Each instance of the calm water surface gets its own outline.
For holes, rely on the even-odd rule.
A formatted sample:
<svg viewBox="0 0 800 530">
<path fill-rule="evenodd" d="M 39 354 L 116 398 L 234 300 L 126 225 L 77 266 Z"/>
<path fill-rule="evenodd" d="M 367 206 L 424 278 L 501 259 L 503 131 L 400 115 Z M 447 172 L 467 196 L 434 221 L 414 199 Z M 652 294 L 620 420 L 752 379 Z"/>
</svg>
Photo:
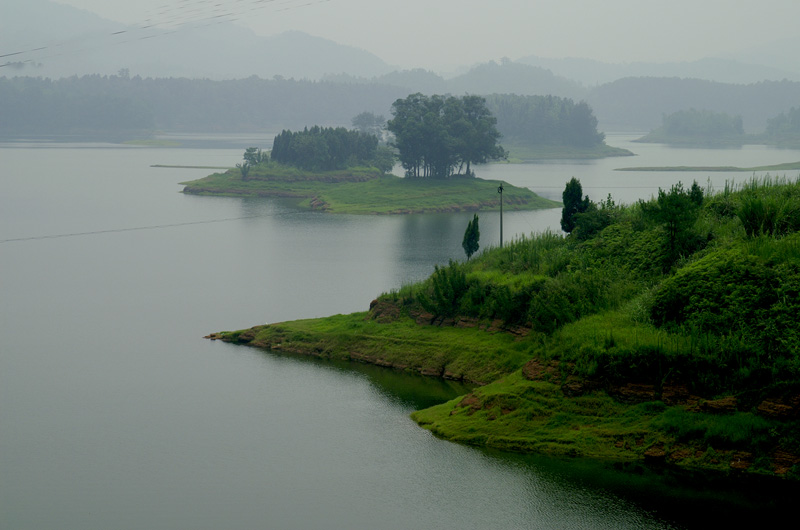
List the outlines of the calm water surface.
<svg viewBox="0 0 800 530">
<path fill-rule="evenodd" d="M 437 440 L 408 419 L 410 411 L 464 393 L 459 385 L 382 370 L 285 356 L 203 340 L 206 333 L 270 322 L 365 310 L 377 294 L 429 275 L 434 264 L 462 258 L 461 237 L 471 214 L 382 217 L 334 216 L 298 211 L 279 201 L 182 196 L 179 182 L 205 176 L 209 170 L 151 168 L 153 164 L 230 166 L 240 160 L 243 149 L 158 149 L 95 145 L 1 144 L 0 149 L 0 409 L 0 529 L 129 529 L 504 528 L 677 528 L 691 525 L 674 502 L 663 502 L 665 483 L 646 474 L 619 474 L 592 464 L 499 454 Z M 800 152 L 756 147 L 721 151 L 677 149 L 628 143 L 629 137 L 611 137 L 611 144 L 629 147 L 641 156 L 580 163 L 562 162 L 482 167 L 478 176 L 500 178 L 558 200 L 566 180 L 575 175 L 595 201 L 612 193 L 619 203 L 645 198 L 679 180 L 706 182 L 706 174 L 620 173 L 612 169 L 630 165 L 760 165 L 800 160 Z M 504 223 L 506 237 L 559 227 L 560 209 L 540 212 L 507 213 Z M 481 246 L 498 244 L 498 214 L 481 215 Z M 712 185 L 748 176 L 714 174 Z"/>
</svg>

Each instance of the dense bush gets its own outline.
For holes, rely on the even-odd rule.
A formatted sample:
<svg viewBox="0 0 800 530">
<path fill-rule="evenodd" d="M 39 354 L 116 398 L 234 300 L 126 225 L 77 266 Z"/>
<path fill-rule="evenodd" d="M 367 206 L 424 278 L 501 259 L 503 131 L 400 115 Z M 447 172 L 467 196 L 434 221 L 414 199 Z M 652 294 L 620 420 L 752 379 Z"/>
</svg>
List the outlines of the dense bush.
<svg viewBox="0 0 800 530">
<path fill-rule="evenodd" d="M 550 232 L 517 239 L 500 248 L 486 250 L 477 260 L 440 267 L 428 281 L 401 295 L 406 303 L 414 303 L 414 297 L 430 312 L 441 317 L 464 316 L 530 327 L 542 355 L 568 360 L 576 373 L 617 382 L 644 381 L 659 389 L 668 381 L 680 381 L 704 396 L 733 391 L 753 406 L 769 392 L 800 381 L 800 233 L 786 214 L 748 228 L 742 213 L 758 196 L 787 205 L 775 211 L 792 212 L 800 193 L 800 183 L 763 179 L 706 197 L 696 184 L 687 190 L 678 184 L 649 202 L 619 208 L 609 199 L 595 208 L 606 215 L 599 226 L 589 225 L 581 237 L 581 213 L 574 233 L 566 237 Z"/>
</svg>

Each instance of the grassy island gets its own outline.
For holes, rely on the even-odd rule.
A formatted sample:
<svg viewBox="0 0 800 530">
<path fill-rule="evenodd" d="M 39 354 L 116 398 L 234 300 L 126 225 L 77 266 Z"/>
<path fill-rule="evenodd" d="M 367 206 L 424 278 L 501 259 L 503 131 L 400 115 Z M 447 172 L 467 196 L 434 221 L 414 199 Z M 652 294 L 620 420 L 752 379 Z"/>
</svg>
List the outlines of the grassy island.
<svg viewBox="0 0 800 530">
<path fill-rule="evenodd" d="M 520 238 L 502 248 L 489 249 L 469 261 L 439 266 L 427 280 L 378 296 L 367 312 L 274 324 L 210 335 L 213 339 L 295 353 L 363 362 L 477 384 L 471 393 L 411 415 L 421 426 L 448 440 L 512 451 L 581 456 L 617 462 L 638 462 L 681 469 L 800 479 L 800 182 L 766 178 L 714 193 L 677 185 L 649 201 L 621 207 L 611 201 L 589 206 L 577 218 L 571 235 L 547 233 Z"/>
<path fill-rule="evenodd" d="M 332 213 L 371 214 L 395 214 L 489 210 L 498 209 L 500 199 L 497 189 L 501 182 L 476 178 L 456 176 L 446 179 L 422 178 L 401 178 L 370 167 L 351 167 L 343 170 L 321 171 L 309 171 L 272 162 L 265 162 L 251 168 L 245 180 L 238 169 L 233 169 L 194 181 L 184 183 L 183 193 L 205 195 L 279 197 L 296 199 L 299 206 Z M 503 208 L 510 210 L 530 210 L 560 207 L 559 203 L 542 198 L 526 188 L 519 188 L 504 183 Z"/>
</svg>

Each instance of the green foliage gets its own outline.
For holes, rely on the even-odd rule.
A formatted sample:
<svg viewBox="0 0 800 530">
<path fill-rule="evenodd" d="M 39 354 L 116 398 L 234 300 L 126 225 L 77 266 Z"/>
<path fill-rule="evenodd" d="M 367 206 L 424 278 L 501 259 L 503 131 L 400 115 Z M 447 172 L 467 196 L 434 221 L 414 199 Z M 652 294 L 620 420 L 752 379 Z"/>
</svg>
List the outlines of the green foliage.
<svg viewBox="0 0 800 530">
<path fill-rule="evenodd" d="M 466 292 L 468 287 L 463 266 L 451 260 L 447 267 L 435 266 L 435 270 L 430 278 L 431 290 L 430 294 L 420 293 L 418 299 L 423 308 L 431 313 L 436 317 L 450 317 L 455 316 L 460 308 L 461 299 Z"/>
<path fill-rule="evenodd" d="M 590 148 L 604 144 L 604 134 L 597 131 L 597 120 L 588 104 L 584 102 L 574 103 L 571 99 L 552 96 L 520 96 L 512 94 L 493 94 L 487 98 L 487 106 L 496 117 L 498 130 L 512 143 L 528 146 L 537 145 L 558 145 Z"/>
<path fill-rule="evenodd" d="M 565 232 L 570 233 L 575 229 L 575 215 L 586 212 L 590 205 L 590 201 L 588 197 L 582 198 L 582 187 L 579 180 L 573 177 L 566 185 L 562 195 L 562 202 L 564 205 L 562 210 L 561 227 Z"/>
<path fill-rule="evenodd" d="M 787 112 L 783 112 L 779 115 L 767 121 L 767 125 L 765 135 L 771 143 L 775 143 L 781 145 L 791 145 L 793 146 L 800 145 L 800 107 L 793 107 Z"/>
<path fill-rule="evenodd" d="M 478 164 L 503 158 L 506 152 L 496 143 L 500 136 L 495 127 L 496 120 L 486 108 L 484 99 L 478 96 L 465 96 L 461 97 L 433 95 L 429 97 L 419 93 L 395 101 L 392 106 L 393 118 L 387 124 L 387 129 L 395 135 L 395 144 L 399 150 L 399 158 L 407 176 L 420 177 L 447 178 L 464 170 L 466 175 L 471 175 L 470 164 Z"/>
<path fill-rule="evenodd" d="M 703 199 L 702 189 L 694 182 L 690 190 L 684 190 L 682 183 L 678 182 L 666 192 L 660 188 L 656 202 L 648 202 L 640 201 L 640 206 L 646 217 L 662 225 L 665 231 L 666 238 L 665 245 L 666 249 L 664 265 L 665 270 L 669 269 L 681 256 L 689 255 L 699 248 L 703 242 L 693 230 Z"/>
<path fill-rule="evenodd" d="M 394 167 L 396 157 L 392 149 L 384 145 L 379 145 L 376 149 L 375 154 L 371 163 L 375 167 L 386 174 L 390 173 Z"/>
<path fill-rule="evenodd" d="M 600 208 L 594 203 L 589 201 L 587 209 L 583 212 L 578 212 L 573 216 L 574 232 L 576 236 L 579 240 L 586 240 L 595 236 L 612 223 L 615 212 L 615 207 L 609 195 L 608 201 L 601 203 Z"/>
<path fill-rule="evenodd" d="M 699 439 L 716 448 L 751 448 L 760 442 L 764 442 L 768 438 L 769 430 L 772 426 L 769 421 L 753 414 L 739 412 L 729 415 L 717 415 L 689 412 L 679 408 L 669 408 L 655 420 L 654 425 L 676 436 L 679 441 L 686 441 Z"/>
<path fill-rule="evenodd" d="M 271 160 L 306 170 L 328 171 L 361 165 L 369 165 L 375 156 L 378 143 L 377 137 L 356 131 L 350 131 L 342 127 L 336 128 L 323 128 L 315 126 L 310 129 L 306 128 L 301 132 L 283 131 L 274 138 L 271 154 Z"/>
<path fill-rule="evenodd" d="M 468 224 L 463 238 L 462 245 L 468 260 L 479 248 L 479 240 L 480 236 L 479 225 L 479 218 L 477 214 L 475 214 L 472 220 Z"/>
<path fill-rule="evenodd" d="M 237 169 L 238 167 L 242 180 L 247 180 L 251 168 L 251 164 L 247 161 L 235 164 Z"/>
<path fill-rule="evenodd" d="M 377 115 L 371 112 L 362 112 L 352 118 L 351 122 L 353 127 L 360 132 L 364 134 L 369 134 L 375 136 L 380 140 L 383 136 L 386 125 L 386 120 L 383 115 Z"/>
<path fill-rule="evenodd" d="M 248 147 L 245 151 L 243 157 L 246 162 L 253 166 L 261 164 L 266 162 L 270 160 L 270 156 L 269 153 L 258 148 L 254 147 Z"/>
<path fill-rule="evenodd" d="M 661 128 L 655 130 L 640 140 L 644 142 L 656 142 L 679 143 L 689 142 L 716 143 L 740 143 L 745 140 L 742 116 L 731 116 L 725 113 L 719 113 L 706 110 L 697 110 L 693 108 L 663 115 Z"/>
<path fill-rule="evenodd" d="M 761 180 L 755 178 L 742 187 L 747 192 L 742 195 L 735 212 L 745 230 L 746 234 L 751 237 L 762 235 L 780 236 L 800 229 L 800 191 L 795 187 L 778 185 L 786 180 L 775 180 L 767 177 Z"/>
<path fill-rule="evenodd" d="M 766 356 L 798 354 L 797 316 L 800 312 L 800 253 L 795 235 L 791 240 L 777 245 L 792 256 L 782 256 L 778 259 L 755 255 L 742 246 L 715 251 L 682 268 L 672 277 L 665 280 L 654 292 L 652 315 L 654 322 L 660 325 L 679 325 L 720 336 L 733 335 L 739 337 L 742 344 Z"/>
</svg>

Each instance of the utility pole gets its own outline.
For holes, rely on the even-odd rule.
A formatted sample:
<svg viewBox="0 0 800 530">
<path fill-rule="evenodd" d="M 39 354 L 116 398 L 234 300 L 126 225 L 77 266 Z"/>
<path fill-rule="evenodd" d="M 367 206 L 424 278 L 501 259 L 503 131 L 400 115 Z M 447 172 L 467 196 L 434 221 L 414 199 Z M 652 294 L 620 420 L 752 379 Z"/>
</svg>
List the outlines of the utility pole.
<svg viewBox="0 0 800 530">
<path fill-rule="evenodd" d="M 503 246 L 503 193 L 504 189 L 502 183 L 497 190 L 500 195 L 500 248 L 504 247 Z"/>
</svg>

